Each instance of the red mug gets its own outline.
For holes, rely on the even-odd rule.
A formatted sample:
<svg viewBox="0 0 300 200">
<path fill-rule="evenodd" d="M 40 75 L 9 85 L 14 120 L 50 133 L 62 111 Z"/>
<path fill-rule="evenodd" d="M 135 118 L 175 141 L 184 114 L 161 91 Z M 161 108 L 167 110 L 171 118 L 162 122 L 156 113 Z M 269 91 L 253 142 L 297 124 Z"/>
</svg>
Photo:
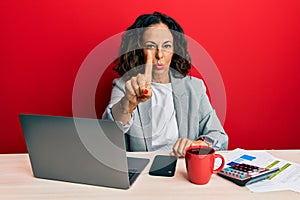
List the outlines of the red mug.
<svg viewBox="0 0 300 200">
<path fill-rule="evenodd" d="M 223 156 L 219 154 L 215 154 L 215 150 L 213 148 L 206 146 L 191 146 L 186 149 L 186 153 L 185 157 L 187 173 L 190 181 L 193 183 L 198 184 L 206 184 L 208 183 L 210 179 L 212 174 L 215 174 L 222 170 L 224 166 L 225 162 L 225 161 Z M 215 161 L 216 158 L 220 158 L 222 160 L 222 164 L 216 169 L 214 169 L 214 165 Z"/>
</svg>

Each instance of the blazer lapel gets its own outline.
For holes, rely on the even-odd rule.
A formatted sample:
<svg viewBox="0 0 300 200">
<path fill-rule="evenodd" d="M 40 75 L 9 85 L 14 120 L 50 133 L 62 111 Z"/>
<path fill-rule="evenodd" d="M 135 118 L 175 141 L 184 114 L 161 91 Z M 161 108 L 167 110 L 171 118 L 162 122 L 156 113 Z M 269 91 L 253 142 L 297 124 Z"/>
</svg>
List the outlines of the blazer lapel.
<svg viewBox="0 0 300 200">
<path fill-rule="evenodd" d="M 174 106 L 176 113 L 177 124 L 179 132 L 179 137 L 183 138 L 187 138 L 188 133 L 186 132 L 188 131 L 187 127 L 187 123 L 188 101 L 188 97 L 187 97 L 185 88 L 182 81 L 182 77 L 177 77 L 176 74 L 174 75 L 176 72 L 170 73 L 172 87 L 173 93 L 173 98 Z"/>
</svg>

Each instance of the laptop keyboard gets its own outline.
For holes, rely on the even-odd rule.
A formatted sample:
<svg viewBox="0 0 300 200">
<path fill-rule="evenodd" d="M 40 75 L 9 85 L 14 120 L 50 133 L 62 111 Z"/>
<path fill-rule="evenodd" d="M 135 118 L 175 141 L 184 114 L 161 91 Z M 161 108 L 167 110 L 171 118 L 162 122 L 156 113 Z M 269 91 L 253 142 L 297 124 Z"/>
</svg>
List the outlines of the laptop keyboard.
<svg viewBox="0 0 300 200">
<path fill-rule="evenodd" d="M 128 172 L 129 179 L 130 179 L 136 174 L 138 170 L 136 169 L 129 169 Z"/>
</svg>

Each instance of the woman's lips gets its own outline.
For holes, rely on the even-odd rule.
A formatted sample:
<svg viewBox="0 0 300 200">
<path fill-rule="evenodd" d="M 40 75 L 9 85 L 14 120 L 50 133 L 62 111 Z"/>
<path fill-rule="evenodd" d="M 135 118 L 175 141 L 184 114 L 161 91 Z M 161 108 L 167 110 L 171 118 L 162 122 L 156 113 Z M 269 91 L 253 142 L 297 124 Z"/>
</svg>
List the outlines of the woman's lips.
<svg viewBox="0 0 300 200">
<path fill-rule="evenodd" d="M 162 64 L 155 64 L 156 68 L 161 69 L 165 66 Z"/>
</svg>

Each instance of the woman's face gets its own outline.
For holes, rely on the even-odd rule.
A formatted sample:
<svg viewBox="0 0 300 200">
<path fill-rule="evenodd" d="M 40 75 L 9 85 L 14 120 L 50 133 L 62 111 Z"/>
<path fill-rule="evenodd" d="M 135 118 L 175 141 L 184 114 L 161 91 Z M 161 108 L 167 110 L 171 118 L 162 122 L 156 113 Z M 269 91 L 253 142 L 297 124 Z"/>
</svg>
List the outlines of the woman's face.
<svg viewBox="0 0 300 200">
<path fill-rule="evenodd" d="M 142 45 L 143 47 L 144 55 L 147 55 L 145 51 L 150 50 L 152 54 L 153 62 L 153 69 L 152 69 L 154 74 L 168 74 L 169 69 L 173 54 L 174 47 L 173 42 L 173 37 L 169 29 L 165 24 L 161 23 L 160 24 L 156 24 L 149 26 L 145 32 L 144 32 Z M 146 57 L 145 60 L 146 62 Z"/>
</svg>

